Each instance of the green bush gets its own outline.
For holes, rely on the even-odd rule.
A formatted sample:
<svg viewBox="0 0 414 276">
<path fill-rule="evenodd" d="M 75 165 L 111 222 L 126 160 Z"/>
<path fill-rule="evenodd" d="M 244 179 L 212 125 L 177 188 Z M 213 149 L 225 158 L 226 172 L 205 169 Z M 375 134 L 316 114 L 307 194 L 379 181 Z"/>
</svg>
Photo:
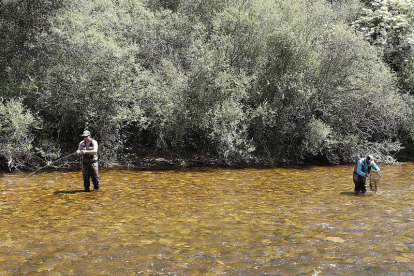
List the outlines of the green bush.
<svg viewBox="0 0 414 276">
<path fill-rule="evenodd" d="M 81 131 L 87 128 L 100 143 L 101 159 L 103 165 L 122 159 L 121 153 L 127 148 L 147 149 L 176 154 L 188 151 L 203 154 L 209 153 L 226 161 L 236 158 L 248 159 L 258 157 L 270 158 L 277 162 L 294 162 L 321 157 L 332 163 L 353 162 L 357 156 L 372 152 L 388 161 L 397 150 L 412 144 L 412 95 L 402 95 L 395 85 L 408 91 L 412 88 L 412 56 L 408 50 L 396 60 L 407 57 L 396 77 L 392 72 L 393 68 L 382 61 L 386 49 L 370 45 L 348 25 L 367 16 L 360 8 L 362 4 L 354 0 L 341 1 L 269 0 L 192 1 L 130 0 L 61 1 L 53 6 L 54 1 L 38 2 L 42 16 L 33 21 L 42 23 L 42 28 L 27 28 L 24 37 L 17 34 L 19 18 L 22 14 L 17 1 L 10 0 L 6 6 L 0 6 L 7 16 L 1 22 L 3 52 L 12 53 L 5 58 L 0 56 L 0 95 L 6 103 L 16 98 L 42 122 L 42 127 L 32 134 L 32 144 L 47 163 L 56 158 L 61 151 L 47 152 L 51 143 L 76 148 Z M 3 153 L 3 159 L 12 160 Z M 402 41 L 409 42 L 408 35 Z"/>
<path fill-rule="evenodd" d="M 255 127 L 251 132 L 256 134 L 255 141 L 260 141 L 261 149 L 269 155 L 280 161 L 300 160 L 305 156 L 311 156 L 315 154 L 323 154 L 331 163 L 350 162 L 364 149 L 368 150 L 373 143 L 385 143 L 381 151 L 384 156 L 399 148 L 398 125 L 404 115 L 398 112 L 404 103 L 394 87 L 393 76 L 380 58 L 376 49 L 360 39 L 345 24 L 335 21 L 335 13 L 322 1 L 313 1 L 312 4 L 306 1 L 279 1 L 274 8 L 265 7 L 262 16 L 271 18 L 276 8 L 280 12 L 271 20 L 264 20 L 268 25 L 265 61 L 258 77 L 257 87 L 252 90 L 255 105 L 259 104 Z M 315 135 L 320 139 L 312 140 Z"/>
<path fill-rule="evenodd" d="M 32 143 L 34 138 L 32 134 L 32 130 L 39 122 L 31 112 L 24 107 L 21 99 L 11 99 L 7 101 L 2 99 L 0 102 L 0 158 L 4 159 L 9 169 L 22 167 L 25 166 L 25 161 L 31 158 L 33 151 L 33 147 Z M 5 165 L 3 162 L 1 166 Z"/>
</svg>

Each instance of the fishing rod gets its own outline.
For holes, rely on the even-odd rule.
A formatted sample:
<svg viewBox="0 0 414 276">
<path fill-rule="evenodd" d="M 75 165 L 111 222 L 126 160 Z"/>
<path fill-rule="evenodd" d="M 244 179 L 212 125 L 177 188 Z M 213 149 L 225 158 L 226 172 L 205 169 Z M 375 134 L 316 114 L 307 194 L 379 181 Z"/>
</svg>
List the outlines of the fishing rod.
<svg viewBox="0 0 414 276">
<path fill-rule="evenodd" d="M 21 180 L 24 180 L 31 176 L 37 172 L 47 167 L 48 167 L 57 162 L 67 158 L 75 154 L 77 154 L 77 152 L 73 152 L 66 156 L 60 158 L 48 164 L 47 165 L 40 168 L 35 171 L 24 178 Z"/>
</svg>

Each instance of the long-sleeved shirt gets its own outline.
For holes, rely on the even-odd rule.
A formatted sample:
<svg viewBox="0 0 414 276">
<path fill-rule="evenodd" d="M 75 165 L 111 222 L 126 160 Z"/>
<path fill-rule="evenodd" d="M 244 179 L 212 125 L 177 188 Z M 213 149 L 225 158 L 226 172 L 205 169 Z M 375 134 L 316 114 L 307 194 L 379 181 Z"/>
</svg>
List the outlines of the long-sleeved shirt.
<svg viewBox="0 0 414 276">
<path fill-rule="evenodd" d="M 357 174 L 365 177 L 366 175 L 367 174 L 362 171 L 368 171 L 369 166 L 370 166 L 377 171 L 378 171 L 379 173 L 380 169 L 375 163 L 376 162 L 372 162 L 370 163 L 372 164 L 368 165 L 365 158 L 363 158 L 358 160 L 356 168 L 356 172 Z"/>
</svg>

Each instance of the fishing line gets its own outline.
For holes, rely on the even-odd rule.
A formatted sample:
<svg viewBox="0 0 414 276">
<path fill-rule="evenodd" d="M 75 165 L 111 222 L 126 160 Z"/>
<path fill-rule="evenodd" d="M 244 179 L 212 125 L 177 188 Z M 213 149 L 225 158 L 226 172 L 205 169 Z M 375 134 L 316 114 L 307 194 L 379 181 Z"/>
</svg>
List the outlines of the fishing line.
<svg viewBox="0 0 414 276">
<path fill-rule="evenodd" d="M 67 158 L 77 153 L 75 152 L 73 153 L 72 153 L 66 156 L 60 158 L 56 160 L 51 163 L 47 164 L 47 165 L 40 168 L 35 171 L 24 178 L 19 181 L 21 181 L 26 179 L 34 174 L 39 171 L 47 167 L 48 167 L 57 162 Z"/>
</svg>

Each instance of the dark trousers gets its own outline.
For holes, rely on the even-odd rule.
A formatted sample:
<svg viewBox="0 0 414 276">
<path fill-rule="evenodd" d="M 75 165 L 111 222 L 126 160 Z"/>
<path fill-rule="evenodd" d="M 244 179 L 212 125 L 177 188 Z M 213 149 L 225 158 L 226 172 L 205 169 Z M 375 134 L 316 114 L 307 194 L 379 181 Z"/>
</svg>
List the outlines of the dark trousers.
<svg viewBox="0 0 414 276">
<path fill-rule="evenodd" d="M 84 184 L 85 191 L 90 191 L 90 179 L 92 179 L 92 182 L 95 190 L 99 190 L 99 171 L 98 162 L 93 162 L 95 163 L 83 163 L 82 165 L 82 169 Z"/>
<path fill-rule="evenodd" d="M 358 175 L 355 171 L 353 174 L 353 178 L 355 186 L 355 192 L 359 192 L 360 191 L 364 193 L 366 192 L 366 177 Z"/>
</svg>

